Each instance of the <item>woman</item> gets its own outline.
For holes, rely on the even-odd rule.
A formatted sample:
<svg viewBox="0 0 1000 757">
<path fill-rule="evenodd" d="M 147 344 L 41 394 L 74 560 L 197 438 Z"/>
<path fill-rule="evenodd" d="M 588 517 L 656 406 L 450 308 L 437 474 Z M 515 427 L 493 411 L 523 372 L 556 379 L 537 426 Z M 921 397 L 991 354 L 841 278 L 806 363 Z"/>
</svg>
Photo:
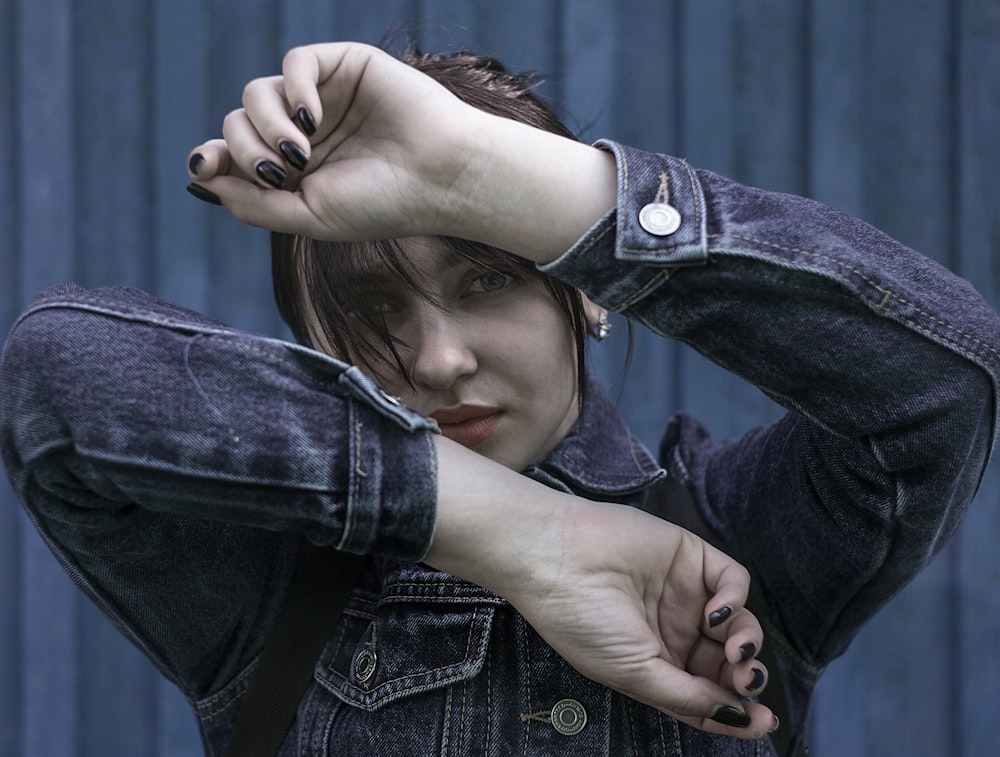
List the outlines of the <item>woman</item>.
<svg viewBox="0 0 1000 757">
<path fill-rule="evenodd" d="M 954 530 L 985 469 L 995 428 L 998 318 L 965 283 L 863 224 L 810 201 L 748 189 L 679 161 L 613 144 L 581 145 L 496 65 L 466 57 L 413 59 L 430 77 L 367 46 L 335 44 L 293 50 L 280 76 L 252 82 L 219 139 L 198 146 L 191 156 L 192 190 L 249 223 L 274 230 L 276 283 L 283 312 L 300 341 L 332 356 L 237 332 L 132 291 L 86 292 L 68 287 L 44 293 L 16 326 L 4 356 L 4 459 L 29 514 L 74 578 L 195 704 L 209 753 L 221 755 L 255 659 L 278 615 L 302 539 L 372 556 L 320 660 L 282 753 L 505 754 L 773 754 L 774 714 L 754 697 L 770 675 L 782 679 L 791 717 L 780 728 L 801 735 L 815 679 L 871 615 L 930 559 Z M 633 439 L 581 361 L 583 331 L 600 332 L 609 309 L 695 346 L 787 406 L 784 418 L 735 442 L 713 441 L 696 421 L 681 414 L 668 424 L 658 462 Z M 661 465 L 693 494 L 702 516 L 731 556 L 638 509 L 665 477 Z M 760 598 L 759 619 L 745 609 L 749 573 Z M 769 671 L 754 656 L 767 643 L 779 668 Z"/>
</svg>

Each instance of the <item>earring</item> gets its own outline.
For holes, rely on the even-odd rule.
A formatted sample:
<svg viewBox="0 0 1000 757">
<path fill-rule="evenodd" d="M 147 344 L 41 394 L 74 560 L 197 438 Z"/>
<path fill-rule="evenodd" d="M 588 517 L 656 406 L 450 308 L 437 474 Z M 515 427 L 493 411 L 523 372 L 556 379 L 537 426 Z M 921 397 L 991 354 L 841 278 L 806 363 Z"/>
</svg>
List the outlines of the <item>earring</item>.
<svg viewBox="0 0 1000 757">
<path fill-rule="evenodd" d="M 599 342 L 605 339 L 610 334 L 612 327 L 608 320 L 607 312 L 602 312 L 599 317 L 597 326 L 594 335 L 595 340 Z"/>
</svg>

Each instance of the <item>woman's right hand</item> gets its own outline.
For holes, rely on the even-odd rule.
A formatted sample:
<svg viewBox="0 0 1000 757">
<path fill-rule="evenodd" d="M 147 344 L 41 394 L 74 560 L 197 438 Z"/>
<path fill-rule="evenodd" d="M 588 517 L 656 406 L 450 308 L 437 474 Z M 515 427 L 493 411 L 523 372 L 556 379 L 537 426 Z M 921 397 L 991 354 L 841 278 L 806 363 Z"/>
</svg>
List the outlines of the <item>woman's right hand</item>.
<svg viewBox="0 0 1000 757">
<path fill-rule="evenodd" d="M 223 123 L 223 138 L 202 143 L 189 157 L 189 173 L 197 183 L 217 196 L 229 211 L 248 224 L 323 240 L 353 240 L 428 235 L 457 236 L 503 247 L 541 262 L 561 253 L 614 204 L 615 164 L 608 153 L 506 119 L 488 115 L 461 101 L 434 80 L 376 48 L 356 43 L 332 43 L 292 49 L 284 58 L 282 75 L 250 81 L 243 90 L 244 107 L 229 114 Z"/>
</svg>

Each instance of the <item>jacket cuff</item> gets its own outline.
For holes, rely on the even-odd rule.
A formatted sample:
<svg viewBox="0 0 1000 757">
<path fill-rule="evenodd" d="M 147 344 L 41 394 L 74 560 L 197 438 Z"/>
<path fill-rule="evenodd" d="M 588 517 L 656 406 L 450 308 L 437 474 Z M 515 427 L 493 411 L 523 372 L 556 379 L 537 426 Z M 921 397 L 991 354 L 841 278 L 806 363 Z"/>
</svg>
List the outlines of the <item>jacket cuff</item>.
<svg viewBox="0 0 1000 757">
<path fill-rule="evenodd" d="M 611 152 L 616 158 L 618 181 L 616 207 L 597 223 L 566 253 L 540 269 L 586 292 L 591 299 L 613 311 L 620 311 L 647 295 L 668 277 L 670 269 L 682 266 L 703 265 L 708 259 L 705 197 L 696 172 L 685 161 L 665 155 L 653 154 L 602 139 L 594 145 Z"/>
</svg>

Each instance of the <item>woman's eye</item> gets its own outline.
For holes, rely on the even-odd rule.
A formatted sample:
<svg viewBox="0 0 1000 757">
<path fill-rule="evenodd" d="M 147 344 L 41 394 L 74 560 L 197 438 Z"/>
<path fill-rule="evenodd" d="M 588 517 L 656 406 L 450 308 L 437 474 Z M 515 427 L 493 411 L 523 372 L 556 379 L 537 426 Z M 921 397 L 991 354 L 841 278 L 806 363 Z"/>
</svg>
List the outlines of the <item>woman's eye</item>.
<svg viewBox="0 0 1000 757">
<path fill-rule="evenodd" d="M 499 291 L 505 288 L 512 281 L 514 277 L 508 274 L 495 271 L 491 271 L 476 277 L 472 282 L 470 287 L 470 291 L 475 293 L 486 292 L 486 293 Z"/>
<path fill-rule="evenodd" d="M 395 303 L 387 299 L 376 297 L 366 297 L 356 304 L 354 309 L 355 313 L 363 313 L 369 316 L 379 317 L 394 312 L 398 309 Z"/>
</svg>

